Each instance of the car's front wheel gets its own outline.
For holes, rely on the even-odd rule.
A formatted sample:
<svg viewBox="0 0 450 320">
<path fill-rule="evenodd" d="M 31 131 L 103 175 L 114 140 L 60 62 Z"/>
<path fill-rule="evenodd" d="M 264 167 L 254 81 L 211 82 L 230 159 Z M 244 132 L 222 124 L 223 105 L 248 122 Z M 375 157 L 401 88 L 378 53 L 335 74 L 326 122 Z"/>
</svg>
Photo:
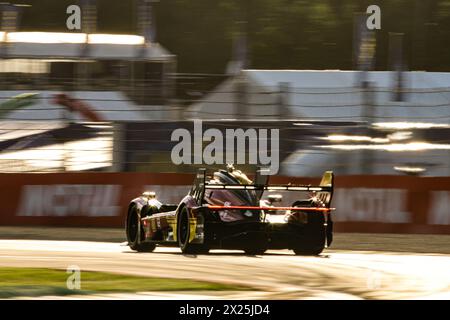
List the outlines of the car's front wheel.
<svg viewBox="0 0 450 320">
<path fill-rule="evenodd" d="M 144 236 L 144 231 L 142 227 L 139 222 L 139 217 L 137 209 L 134 205 L 130 210 L 128 216 L 126 228 L 126 232 L 128 244 L 131 249 L 140 252 L 153 252 L 156 246 L 154 243 L 145 242 L 141 242 L 145 239 Z"/>
<path fill-rule="evenodd" d="M 203 244 L 194 244 L 189 242 L 191 234 L 190 226 L 189 215 L 187 208 L 183 208 L 180 212 L 178 217 L 177 232 L 178 243 L 181 250 L 184 254 L 206 254 L 209 252 L 209 248 Z"/>
</svg>

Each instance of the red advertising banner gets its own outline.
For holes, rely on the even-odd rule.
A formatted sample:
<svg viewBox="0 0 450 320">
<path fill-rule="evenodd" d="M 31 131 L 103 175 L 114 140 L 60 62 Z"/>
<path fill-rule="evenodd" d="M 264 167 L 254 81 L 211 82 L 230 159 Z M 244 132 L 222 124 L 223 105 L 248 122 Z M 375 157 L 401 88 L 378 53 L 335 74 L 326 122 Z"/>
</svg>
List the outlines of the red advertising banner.
<svg viewBox="0 0 450 320">
<path fill-rule="evenodd" d="M 124 225 L 124 218 L 130 201 L 152 186 L 159 186 L 159 193 L 169 195 L 167 201 L 171 200 L 177 202 L 171 195 L 171 190 L 183 190 L 184 195 L 193 179 L 193 175 L 124 173 L 52 173 L 50 174 L 0 174 L 0 187 L 2 191 L 0 195 L 0 225 L 49 225 L 99 227 L 120 227 Z"/>
<path fill-rule="evenodd" d="M 194 176 L 186 174 L 114 173 L 56 173 L 52 174 L 0 174 L 0 225 L 54 225 L 78 227 L 123 227 L 129 201 L 146 190 L 155 191 L 162 202 L 177 203 L 186 194 L 190 187 Z M 443 233 L 450 234 L 450 177 L 444 177 L 375 176 L 337 176 L 335 190 L 332 205 L 338 209 L 333 213 L 336 231 L 355 232 L 417 233 Z M 286 183 L 317 184 L 319 179 L 282 177 L 278 176 L 270 178 L 270 183 Z"/>
</svg>

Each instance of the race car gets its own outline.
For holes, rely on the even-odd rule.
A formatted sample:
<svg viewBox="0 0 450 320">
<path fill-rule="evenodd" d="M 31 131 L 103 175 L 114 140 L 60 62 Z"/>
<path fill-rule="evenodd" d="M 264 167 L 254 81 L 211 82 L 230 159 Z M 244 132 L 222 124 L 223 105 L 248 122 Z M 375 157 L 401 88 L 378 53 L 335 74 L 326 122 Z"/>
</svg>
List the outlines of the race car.
<svg viewBox="0 0 450 320">
<path fill-rule="evenodd" d="M 291 249 L 298 255 L 319 255 L 326 246 L 331 246 L 333 224 L 331 214 L 334 209 L 330 207 L 333 194 L 334 175 L 331 171 L 325 172 L 318 186 L 289 184 L 283 185 L 271 185 L 267 183 L 268 176 L 261 174 L 261 168 L 254 174 L 254 182 L 242 172 L 231 165 L 207 175 L 206 169 L 200 169 L 188 194 L 177 204 L 161 203 L 154 192 L 146 192 L 131 201 L 128 208 L 126 223 L 126 234 L 129 247 L 133 250 L 141 252 L 152 252 L 156 246 L 179 246 L 184 254 L 206 254 L 211 249 L 222 249 L 241 250 L 250 255 L 260 255 L 269 249 Z"/>
</svg>

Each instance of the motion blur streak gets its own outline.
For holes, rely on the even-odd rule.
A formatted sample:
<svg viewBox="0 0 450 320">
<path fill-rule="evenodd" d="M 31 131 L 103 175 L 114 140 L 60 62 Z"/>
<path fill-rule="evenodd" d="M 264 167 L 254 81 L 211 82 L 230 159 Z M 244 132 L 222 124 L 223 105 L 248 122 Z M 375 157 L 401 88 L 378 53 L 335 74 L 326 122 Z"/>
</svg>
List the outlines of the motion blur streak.
<svg viewBox="0 0 450 320">
<path fill-rule="evenodd" d="M 64 43 L 81 44 L 87 42 L 91 44 L 112 44 L 135 45 L 139 45 L 144 44 L 145 41 L 143 37 L 135 35 L 115 34 L 97 34 L 75 33 L 40 32 L 8 32 L 10 33 L 1 32 L 0 37 L 1 41 L 5 41 L 6 36 L 6 42 L 13 43 L 55 43 Z"/>
<path fill-rule="evenodd" d="M 450 144 L 436 144 L 421 142 L 410 142 L 412 143 L 398 144 L 374 145 L 339 145 L 321 146 L 318 147 L 322 148 L 342 150 L 381 150 L 394 152 L 415 151 L 438 150 L 450 150 Z"/>
<path fill-rule="evenodd" d="M 16 266 L 64 268 L 75 263 L 83 270 L 90 270 L 160 277 L 182 278 L 247 285 L 257 289 L 245 295 L 245 299 L 307 299 L 311 298 L 382 299 L 426 299 L 431 298 L 450 299 L 450 256 L 444 255 L 371 252 L 329 251 L 319 257 L 305 257 L 295 256 L 287 251 L 272 251 L 263 256 L 246 256 L 239 252 L 216 250 L 209 255 L 191 256 L 181 256 L 179 249 L 169 248 L 157 248 L 155 253 L 143 254 L 131 252 L 126 246 L 113 243 L 54 241 L 2 240 L 0 244 L 0 266 Z M 217 298 L 217 293 L 212 293 L 200 298 Z M 196 295 L 186 295 L 181 298 L 196 299 Z M 159 292 L 153 298 L 163 298 Z M 116 298 L 130 298 L 130 295 L 120 296 Z"/>
<path fill-rule="evenodd" d="M 408 129 L 421 129 L 442 128 L 446 128 L 450 127 L 450 125 L 444 124 L 427 123 L 413 122 L 381 122 L 372 124 L 376 127 L 383 129 L 403 129 L 401 130 Z"/>
</svg>

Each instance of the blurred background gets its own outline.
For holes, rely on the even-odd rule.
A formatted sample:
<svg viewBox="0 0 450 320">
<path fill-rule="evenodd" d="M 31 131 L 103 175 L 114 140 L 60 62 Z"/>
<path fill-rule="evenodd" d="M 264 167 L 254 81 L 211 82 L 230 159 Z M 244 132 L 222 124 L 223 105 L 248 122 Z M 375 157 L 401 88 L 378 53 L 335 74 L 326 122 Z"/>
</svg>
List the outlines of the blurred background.
<svg viewBox="0 0 450 320">
<path fill-rule="evenodd" d="M 0 2 L 0 240 L 0 273 L 0 297 L 19 296 L 36 281 L 43 287 L 34 270 L 26 273 L 16 269 L 6 270 L 1 266 L 78 267 L 82 269 L 154 276 L 172 272 L 175 277 L 250 285 L 270 291 L 270 296 L 256 295 L 257 299 L 295 299 L 306 296 L 309 285 L 314 298 L 408 298 L 443 291 L 449 298 L 448 257 L 372 253 L 377 250 L 450 254 L 450 33 L 450 0 L 13 0 Z M 203 133 L 208 129 L 279 129 L 279 175 L 271 176 L 269 183 L 318 185 L 324 171 L 334 170 L 335 178 L 332 206 L 335 236 L 333 249 L 367 251 L 363 253 L 332 252 L 319 260 L 294 260 L 280 251 L 263 260 L 225 254 L 199 259 L 168 254 L 153 256 L 126 254 L 124 225 L 128 215 L 130 201 L 146 191 L 153 191 L 161 202 L 178 204 L 191 188 L 194 174 L 201 165 L 174 165 L 170 153 L 178 141 L 171 141 L 172 131 L 183 128 L 193 132 L 195 119 L 202 119 Z M 17 242 L 11 239 L 65 240 L 61 242 Z M 376 16 L 380 28 L 369 29 L 366 22 Z M 251 175 L 255 168 L 250 165 L 235 166 Z M 301 199 L 317 195 L 295 192 L 289 195 Z M 75 29 L 76 8 L 80 9 L 80 26 Z M 133 290 L 122 279 L 118 290 Z M 379 14 L 366 12 L 371 5 L 379 7 Z M 60 286 L 66 287 L 66 271 L 62 271 Z M 55 287 L 57 278 L 45 273 Z M 207 166 L 210 171 L 224 165 Z M 83 241 L 115 242 L 97 244 Z M 286 197 L 287 206 L 295 199 Z M 100 275 L 102 286 L 109 286 Z M 346 295 L 334 295 L 336 289 Z M 153 290 L 138 286 L 140 291 Z"/>
<path fill-rule="evenodd" d="M 383 175 L 450 176 L 450 72 L 450 4 L 449 0 L 404 1 L 316 0 L 216 0 L 132 0 L 128 1 L 76 0 L 18 0 L 1 3 L 0 64 L 0 172 L 64 172 L 73 171 L 128 172 L 195 172 L 195 166 L 173 164 L 169 155 L 175 143 L 170 141 L 172 130 L 179 128 L 193 129 L 192 119 L 204 119 L 204 128 L 280 128 L 280 174 L 290 176 L 317 177 L 325 170 L 333 170 L 339 175 Z M 66 8 L 74 3 L 81 7 L 81 30 L 68 30 Z M 366 29 L 367 6 L 377 4 L 381 10 L 381 30 Z"/>
</svg>

